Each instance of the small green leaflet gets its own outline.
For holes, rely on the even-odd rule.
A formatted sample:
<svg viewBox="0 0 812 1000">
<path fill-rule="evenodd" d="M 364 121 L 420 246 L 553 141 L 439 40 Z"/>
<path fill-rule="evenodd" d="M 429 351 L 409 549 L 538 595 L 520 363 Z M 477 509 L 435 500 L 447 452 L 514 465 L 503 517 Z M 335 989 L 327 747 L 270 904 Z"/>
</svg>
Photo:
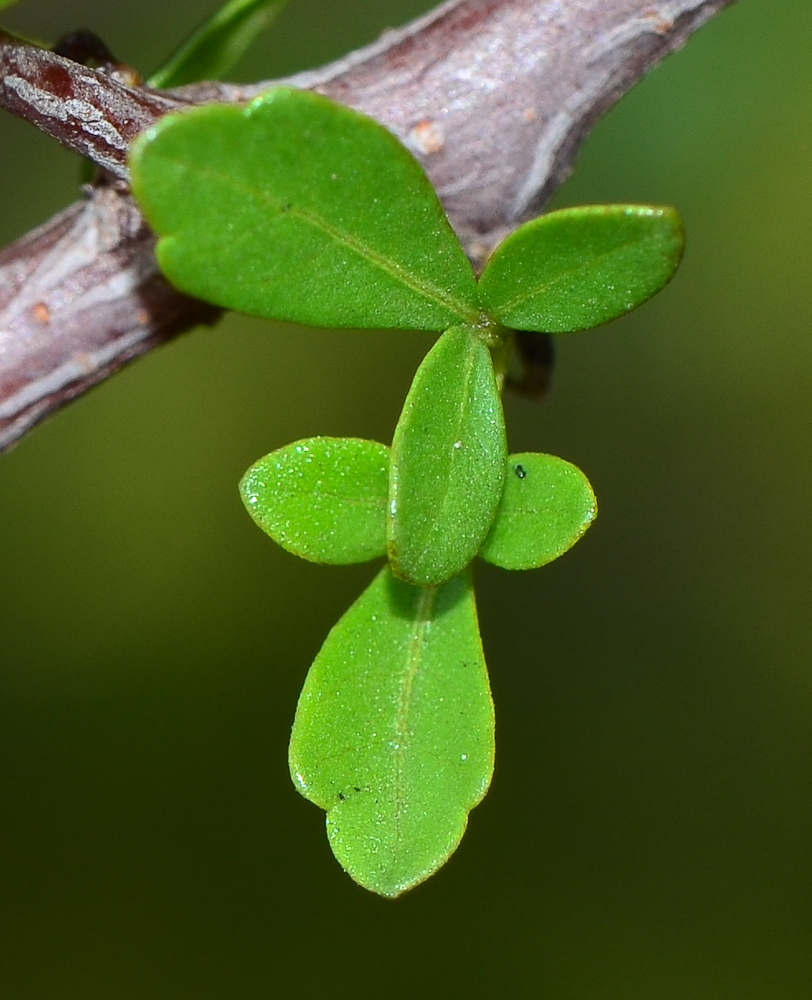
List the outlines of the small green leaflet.
<svg viewBox="0 0 812 1000">
<path fill-rule="evenodd" d="M 393 438 L 390 469 L 387 547 L 393 572 L 399 577 L 421 587 L 445 582 L 466 567 L 475 556 L 493 521 L 503 488 L 507 451 L 503 413 L 489 350 L 475 331 L 464 326 L 447 330 L 424 359 L 411 386 Z"/>
<path fill-rule="evenodd" d="M 476 284 L 469 264 L 421 167 L 395 137 L 369 118 L 312 93 L 279 86 L 244 107 L 209 105 L 164 118 L 135 141 L 130 159 L 133 188 L 150 225 L 161 235 L 156 254 L 164 274 L 181 290 L 224 307 L 271 318 L 323 326 L 441 330 L 453 324 L 481 321 Z"/>
<path fill-rule="evenodd" d="M 386 546 L 386 503 L 390 449 L 376 442 L 349 438 L 316 437 L 291 444 L 262 458 L 249 469 L 240 483 L 240 493 L 247 509 L 256 523 L 282 547 L 296 555 L 318 563 L 345 564 L 367 561 L 384 555 Z"/>
<path fill-rule="evenodd" d="M 507 476 L 499 508 L 491 530 L 479 553 L 481 558 L 504 569 L 525 570 L 539 567 L 559 557 L 579 540 L 597 515 L 597 501 L 588 480 L 576 466 L 552 455 L 529 453 L 509 455 Z"/>
<path fill-rule="evenodd" d="M 488 787 L 493 769 L 493 708 L 479 635 L 473 589 L 467 573 L 438 588 L 416 588 L 393 578 L 386 567 L 331 631 L 308 674 L 297 709 L 290 747 L 290 766 L 293 780 L 303 795 L 327 811 L 327 829 L 331 847 L 341 865 L 362 887 L 393 898 L 435 873 L 457 847 L 464 832 L 469 811 L 480 802 Z"/>
<path fill-rule="evenodd" d="M 274 319 L 336 327 L 407 328 L 444 331 L 416 373 L 390 447 L 360 439 L 310 438 L 277 450 L 251 466 L 239 486 L 253 519 L 286 550 L 316 562 L 343 564 L 388 556 L 389 563 L 331 631 L 309 673 L 297 709 L 290 747 L 290 774 L 303 795 L 327 811 L 328 838 L 339 863 L 365 888 L 394 897 L 432 875 L 459 845 L 470 811 L 484 796 L 493 771 L 493 713 L 469 567 L 476 555 L 505 569 L 531 569 L 556 559 L 582 536 L 597 514 L 591 485 L 576 467 L 553 456 L 529 453 L 508 456 L 502 407 L 490 348 L 502 373 L 514 342 L 539 346 L 520 332 L 568 332 L 604 323 L 644 302 L 671 278 L 683 250 L 682 224 L 673 209 L 638 206 L 593 206 L 552 213 L 518 228 L 492 255 L 478 283 L 420 165 L 384 127 L 354 111 L 311 93 L 280 86 L 244 107 L 208 105 L 163 119 L 134 142 L 130 161 L 133 189 L 158 238 L 157 257 L 166 276 L 181 290 L 219 305 Z M 263 19 L 273 19 L 283 0 L 230 0 L 166 70 L 166 82 L 229 58 Z M 547 360 L 531 352 L 526 388 L 538 389 L 545 380 Z"/>
<path fill-rule="evenodd" d="M 499 322 L 513 329 L 557 333 L 586 329 L 605 323 L 637 307 L 661 289 L 672 277 L 682 256 L 684 241 L 681 219 L 673 209 L 664 207 L 611 205 L 570 208 L 544 215 L 518 228 L 502 242 L 489 260 L 478 284 L 483 307 Z"/>
<path fill-rule="evenodd" d="M 260 33 L 270 27 L 289 0 L 229 0 L 201 24 L 164 64 L 147 81 L 150 86 L 157 88 L 172 88 L 203 80 L 221 79 L 246 51 Z"/>
</svg>

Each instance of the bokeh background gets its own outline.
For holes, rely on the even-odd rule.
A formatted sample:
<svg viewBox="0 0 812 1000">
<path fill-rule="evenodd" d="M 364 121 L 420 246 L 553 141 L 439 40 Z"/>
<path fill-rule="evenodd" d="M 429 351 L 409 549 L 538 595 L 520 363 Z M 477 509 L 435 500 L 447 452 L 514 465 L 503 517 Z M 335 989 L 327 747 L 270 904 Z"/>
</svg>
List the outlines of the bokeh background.
<svg viewBox="0 0 812 1000">
<path fill-rule="evenodd" d="M 430 342 L 423 334 L 321 332 L 233 317 L 155 352 L 52 419 L 0 461 L 0 990 L 10 1000 L 252 1000 L 259 997 L 534 998 L 568 1000 L 807 1000 L 812 994 L 812 279 L 812 7 L 807 0 L 741 0 L 670 58 L 598 125 L 555 204 L 619 200 L 673 203 L 685 217 L 690 246 L 678 278 L 650 304 L 608 328 L 559 339 L 554 391 L 545 406 L 506 401 L 512 447 L 550 451 L 581 465 L 596 487 L 602 514 L 584 541 L 558 563 L 537 572 L 514 575 L 483 566 L 478 573 L 480 613 L 497 709 L 498 761 L 494 784 L 454 858 L 437 877 L 394 903 L 357 888 L 331 859 L 321 812 L 298 796 L 287 777 L 286 744 L 298 690 L 325 633 L 371 578 L 372 567 L 318 568 L 281 552 L 251 524 L 237 497 L 236 482 L 251 461 L 286 442 L 319 433 L 389 439 L 414 368 Z M 318 64 L 429 8 L 424 0 L 294 0 L 275 30 L 233 77 L 254 80 Z M 30 0 L 5 15 L 11 27 L 46 39 L 82 25 L 97 31 L 121 58 L 148 72 L 213 2 L 106 4 L 93 0 Z M 75 161 L 29 127 L 4 115 L 0 123 L 0 238 L 7 243 L 76 197 Z"/>
</svg>

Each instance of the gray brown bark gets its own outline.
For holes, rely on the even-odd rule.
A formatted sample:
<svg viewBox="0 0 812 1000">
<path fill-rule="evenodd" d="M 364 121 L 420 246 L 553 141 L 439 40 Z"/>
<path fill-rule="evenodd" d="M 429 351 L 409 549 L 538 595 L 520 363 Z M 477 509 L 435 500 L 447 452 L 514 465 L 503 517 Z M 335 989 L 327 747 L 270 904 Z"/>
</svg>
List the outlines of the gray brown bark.
<svg viewBox="0 0 812 1000">
<path fill-rule="evenodd" d="M 127 191 L 126 151 L 131 138 L 166 112 L 210 101 L 243 102 L 277 82 L 313 89 L 366 112 L 390 128 L 420 158 L 470 256 L 477 261 L 513 226 L 538 212 L 571 169 L 578 148 L 595 121 L 659 61 L 732 0 L 449 0 L 430 14 L 321 70 L 250 86 L 204 83 L 164 93 L 128 84 L 126 76 L 92 69 L 0 34 L 0 104 L 104 168 L 107 181 L 86 189 L 84 198 L 0 253 L 0 450 L 11 446 L 40 419 L 143 353 L 190 327 L 216 319 L 218 311 L 172 290 L 159 274 L 153 256 L 154 241 Z"/>
</svg>

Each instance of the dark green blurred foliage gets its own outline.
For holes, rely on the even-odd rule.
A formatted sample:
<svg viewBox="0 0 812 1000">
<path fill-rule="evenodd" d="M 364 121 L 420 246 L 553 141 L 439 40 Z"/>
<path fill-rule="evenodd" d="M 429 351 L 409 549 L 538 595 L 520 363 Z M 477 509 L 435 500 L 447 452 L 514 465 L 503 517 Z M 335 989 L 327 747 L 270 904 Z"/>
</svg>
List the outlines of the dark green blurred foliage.
<svg viewBox="0 0 812 1000">
<path fill-rule="evenodd" d="M 454 859 L 438 876 L 395 904 L 374 898 L 341 874 L 328 851 L 320 812 L 299 797 L 286 774 L 286 744 L 298 689 L 325 633 L 375 570 L 313 567 L 274 547 L 243 511 L 235 485 L 252 460 L 288 441 L 318 433 L 388 439 L 428 335 L 309 331 L 236 318 L 189 335 L 138 363 L 50 421 L 0 461 L 0 993 L 14 1000 L 250 1000 L 255 997 L 500 997 L 560 1000 L 807 1000 L 812 990 L 812 709 L 810 600 L 812 445 L 812 84 L 808 56 L 812 11 L 808 0 L 751 0 L 724 13 L 623 101 L 597 128 L 556 203 L 619 201 L 674 203 L 687 221 L 688 253 L 677 279 L 651 303 L 609 328 L 559 339 L 553 394 L 544 407 L 508 400 L 510 448 L 550 451 L 580 465 L 596 487 L 602 515 L 586 539 L 562 560 L 531 575 L 478 570 L 480 610 L 497 710 L 498 754 L 495 782 Z M 421 11 L 425 2 L 296 0 L 239 76 L 251 79 L 316 64 Z M 5 16 L 13 27 L 48 38 L 83 24 L 100 34 L 118 56 L 149 72 L 186 27 L 184 5 L 30 2 Z M 3 117 L 1 238 L 6 243 L 74 198 L 75 162 L 27 126 Z"/>
</svg>

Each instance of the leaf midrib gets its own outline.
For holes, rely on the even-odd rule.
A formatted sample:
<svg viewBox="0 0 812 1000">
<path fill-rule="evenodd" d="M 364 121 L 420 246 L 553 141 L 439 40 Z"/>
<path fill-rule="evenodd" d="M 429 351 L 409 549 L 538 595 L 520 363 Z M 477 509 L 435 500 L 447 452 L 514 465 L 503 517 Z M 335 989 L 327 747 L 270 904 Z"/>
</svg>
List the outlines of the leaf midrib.
<svg viewBox="0 0 812 1000">
<path fill-rule="evenodd" d="M 394 812 L 395 835 L 394 840 L 398 853 L 402 842 L 401 820 L 407 797 L 405 775 L 405 746 L 408 735 L 408 721 L 412 705 L 415 681 L 424 659 L 426 633 L 431 623 L 438 591 L 437 587 L 420 588 L 407 650 L 406 669 L 401 680 L 395 724 L 395 738 L 398 746 L 395 751 Z"/>
<path fill-rule="evenodd" d="M 500 310 L 513 309 L 523 304 L 529 299 L 547 293 L 557 285 L 575 275 L 598 265 L 602 261 L 631 246 L 652 241 L 644 239 L 631 239 L 620 244 L 607 251 L 593 255 L 588 269 L 583 266 L 575 266 L 563 271 L 558 272 L 555 278 L 539 284 L 535 286 L 529 291 L 516 295 L 513 299 L 507 300 L 500 306 Z"/>
<path fill-rule="evenodd" d="M 274 215 L 295 215 L 313 228 L 325 234 L 354 252 L 406 287 L 438 305 L 450 310 L 465 323 L 475 325 L 481 321 L 481 312 L 474 306 L 468 307 L 439 287 L 418 280 L 396 263 L 345 231 L 338 228 L 313 213 L 292 204 L 286 209 L 287 201 L 282 198 L 272 198 L 269 194 L 235 178 L 229 174 L 224 175 L 210 169 L 196 166 L 194 173 L 238 192 L 243 192 L 261 204 L 267 205 Z M 188 163 L 164 156 L 165 161 L 183 170 L 189 170 Z M 475 284 L 472 280 L 472 290 L 475 291 Z"/>
<path fill-rule="evenodd" d="M 454 454 L 452 450 L 447 464 L 443 494 L 437 505 L 437 514 L 430 523 L 418 558 L 421 562 L 425 559 L 435 535 L 438 522 L 445 517 L 451 491 L 452 470 L 454 462 Z M 454 425 L 454 432 L 452 436 L 454 441 L 461 440 L 460 435 L 461 428 L 464 424 L 467 407 L 467 403 L 470 398 L 470 385 L 476 362 L 476 344 L 467 344 L 469 348 L 465 365 L 464 378 L 461 382 L 465 389 L 460 395 L 460 401 Z M 467 442 L 462 446 L 467 447 L 471 442 Z"/>
</svg>

